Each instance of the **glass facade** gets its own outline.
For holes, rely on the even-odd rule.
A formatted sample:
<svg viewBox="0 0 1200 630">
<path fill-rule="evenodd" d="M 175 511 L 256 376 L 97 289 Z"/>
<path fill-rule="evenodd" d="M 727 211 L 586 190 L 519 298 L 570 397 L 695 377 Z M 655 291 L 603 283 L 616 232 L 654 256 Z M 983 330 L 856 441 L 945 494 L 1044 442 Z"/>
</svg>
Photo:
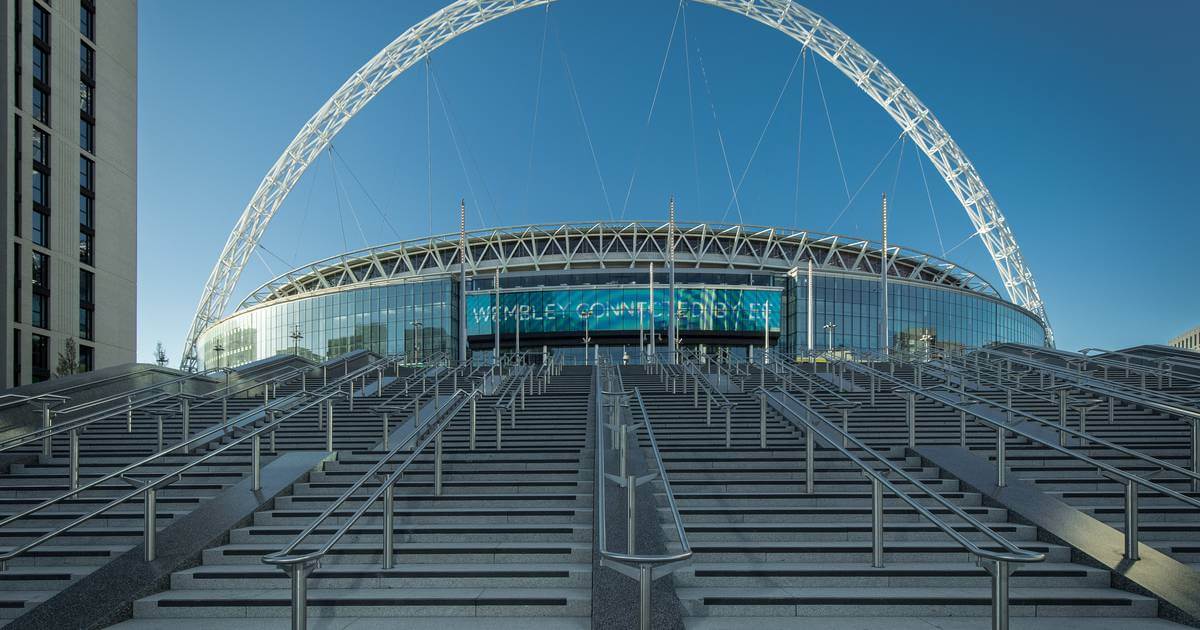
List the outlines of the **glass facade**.
<svg viewBox="0 0 1200 630">
<path fill-rule="evenodd" d="M 440 351 L 457 353 L 458 279 L 443 277 L 429 280 L 340 290 L 257 306 L 223 320 L 200 337 L 200 357 L 203 367 L 233 367 L 279 354 L 295 353 L 319 361 L 360 349 L 389 354 L 426 355 Z M 636 281 L 649 279 L 645 272 L 581 273 L 571 278 L 589 283 L 584 286 L 553 286 L 565 278 L 563 271 L 548 270 L 545 274 L 502 275 L 498 309 L 491 275 L 480 275 L 468 281 L 465 333 L 484 351 L 491 351 L 495 320 L 499 319 L 503 346 L 511 345 L 519 318 L 522 337 L 534 347 L 545 343 L 567 354 L 582 346 L 585 312 L 589 332 L 600 333 L 594 341 L 619 354 L 625 343 L 637 347 L 640 329 L 650 330 L 649 287 Z M 683 342 L 735 348 L 760 343 L 765 318 L 773 342 L 786 351 L 802 352 L 807 348 L 809 285 L 804 273 L 793 279 L 780 272 L 750 286 L 739 284 L 749 276 L 733 274 L 724 285 L 718 272 L 688 279 L 705 281 L 676 288 L 678 326 Z M 893 348 L 916 349 L 928 344 L 979 346 L 999 341 L 1044 345 L 1044 331 L 1033 315 L 1000 299 L 948 286 L 893 280 L 889 282 L 890 334 Z M 813 277 L 813 348 L 881 349 L 879 282 L 877 278 L 825 270 Z M 667 288 L 658 284 L 656 272 L 654 329 L 665 336 L 669 308 Z"/>
<path fill-rule="evenodd" d="M 360 349 L 389 354 L 429 354 L 440 351 L 455 352 L 454 332 L 457 328 L 457 283 L 447 279 L 433 280 L 347 290 L 258 307 L 223 320 L 204 333 L 200 340 L 201 368 L 233 367 L 280 354 L 294 353 L 319 361 Z"/>
<path fill-rule="evenodd" d="M 642 287 L 551 289 L 536 291 L 501 292 L 499 320 L 501 335 L 513 335 L 519 318 L 522 334 L 582 333 L 584 329 L 584 314 L 588 313 L 587 329 L 593 331 L 635 331 L 651 329 L 650 288 Z M 676 307 L 679 331 L 732 332 L 762 332 L 765 309 L 772 332 L 779 332 L 780 291 L 709 287 L 676 287 Z M 467 295 L 468 336 L 495 334 L 495 293 L 478 293 Z M 655 286 L 654 329 L 666 331 L 670 308 L 668 290 Z"/>
<path fill-rule="evenodd" d="M 939 345 L 979 347 L 998 340 L 1043 346 L 1046 334 L 1036 318 L 1010 304 L 984 296 L 934 285 L 918 285 L 889 279 L 889 330 L 892 348 L 915 349 L 931 342 Z M 880 282 L 876 279 L 822 275 L 813 277 L 813 346 L 817 351 L 829 348 L 856 348 L 878 351 L 882 349 L 880 318 Z M 782 345 L 792 352 L 806 351 L 808 340 L 808 278 L 801 274 L 785 290 L 784 304 L 785 322 Z"/>
</svg>

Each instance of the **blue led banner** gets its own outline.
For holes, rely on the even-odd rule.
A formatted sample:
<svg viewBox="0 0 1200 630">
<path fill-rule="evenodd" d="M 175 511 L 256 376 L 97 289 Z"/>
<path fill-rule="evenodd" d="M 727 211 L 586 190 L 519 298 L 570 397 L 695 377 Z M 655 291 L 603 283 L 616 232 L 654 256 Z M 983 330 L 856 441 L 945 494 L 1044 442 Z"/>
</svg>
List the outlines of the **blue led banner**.
<svg viewBox="0 0 1200 630">
<path fill-rule="evenodd" d="M 515 333 L 517 317 L 521 322 L 521 332 L 530 334 L 584 331 L 583 312 L 591 311 L 588 329 L 596 331 L 635 331 L 650 328 L 649 289 L 641 288 L 546 290 L 500 293 L 500 321 L 502 334 Z M 680 288 L 676 290 L 678 327 L 682 331 L 742 332 L 762 332 L 765 309 L 771 332 L 779 331 L 780 291 L 712 288 Z M 468 335 L 494 334 L 495 294 L 467 295 Z M 655 287 L 655 329 L 666 331 L 669 302 L 667 290 Z"/>
</svg>

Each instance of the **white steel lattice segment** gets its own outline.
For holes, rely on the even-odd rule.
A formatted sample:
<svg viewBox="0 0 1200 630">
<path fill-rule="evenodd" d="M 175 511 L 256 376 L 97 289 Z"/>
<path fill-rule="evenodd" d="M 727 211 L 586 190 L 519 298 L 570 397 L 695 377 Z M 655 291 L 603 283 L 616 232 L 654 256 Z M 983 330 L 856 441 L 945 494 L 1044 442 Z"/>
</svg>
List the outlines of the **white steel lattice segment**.
<svg viewBox="0 0 1200 630">
<path fill-rule="evenodd" d="M 488 277 L 498 268 L 502 273 L 545 270 L 600 269 L 619 270 L 666 262 L 668 223 L 645 221 L 531 225 L 470 231 L 466 233 L 466 268 L 469 275 Z M 739 269 L 783 273 L 812 259 L 819 267 L 877 278 L 882 263 L 880 243 L 846 236 L 759 226 L 676 223 L 676 264 L 683 269 Z M 404 241 L 342 254 L 299 267 L 262 284 L 237 306 L 237 313 L 265 304 L 333 291 L 421 278 L 457 276 L 457 233 Z M 984 278 L 956 264 L 916 250 L 889 247 L 889 272 L 892 277 L 959 288 L 999 298 L 999 294 Z"/>
<path fill-rule="evenodd" d="M 440 46 L 478 26 L 520 10 L 547 4 L 554 0 L 457 0 L 409 29 L 354 73 L 303 127 L 268 172 L 233 229 L 207 281 L 185 343 L 182 365 L 186 370 L 196 366 L 195 344 L 201 332 L 221 318 L 239 276 L 276 210 L 312 161 L 322 153 L 344 125 L 390 82 Z M 1053 340 L 1039 292 L 1006 221 L 970 161 L 924 105 L 879 60 L 823 18 L 791 0 L 693 0 L 741 14 L 789 35 L 829 61 L 879 104 L 929 158 L 964 207 L 996 265 L 1010 299 L 1037 314 L 1046 326 L 1048 340 Z"/>
</svg>

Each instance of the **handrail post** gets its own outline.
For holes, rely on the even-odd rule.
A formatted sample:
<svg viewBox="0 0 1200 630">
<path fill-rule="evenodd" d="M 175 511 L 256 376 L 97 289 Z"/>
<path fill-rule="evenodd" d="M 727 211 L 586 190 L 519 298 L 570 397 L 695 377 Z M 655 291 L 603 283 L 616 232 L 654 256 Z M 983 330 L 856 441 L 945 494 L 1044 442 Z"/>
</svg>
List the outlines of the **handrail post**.
<svg viewBox="0 0 1200 630">
<path fill-rule="evenodd" d="M 378 380 L 376 397 L 382 397 L 383 395 L 384 385 L 383 381 L 384 375 L 383 367 L 379 367 L 377 371 Z M 455 388 L 457 388 L 457 372 L 455 372 Z"/>
<path fill-rule="evenodd" d="M 53 424 L 52 417 L 52 411 L 49 404 L 43 404 L 42 411 L 42 420 L 43 430 L 48 433 L 43 439 L 42 444 L 42 455 L 46 458 L 52 457 L 52 436 L 48 434 Z"/>
<path fill-rule="evenodd" d="M 872 567 L 881 569 L 884 565 L 884 514 L 882 498 L 882 484 L 877 477 L 871 476 L 872 505 Z"/>
<path fill-rule="evenodd" d="M 619 436 L 618 440 L 619 454 L 619 476 L 623 478 L 627 476 L 628 450 L 628 425 L 622 424 L 619 428 Z"/>
<path fill-rule="evenodd" d="M 162 452 L 164 444 L 163 415 L 158 413 L 156 416 L 156 452 Z"/>
<path fill-rule="evenodd" d="M 252 490 L 256 492 L 261 490 L 261 434 L 256 433 L 252 436 L 251 445 Z"/>
<path fill-rule="evenodd" d="M 69 474 L 70 478 L 70 490 L 76 490 L 79 486 L 79 437 L 77 429 L 72 429 L 69 434 L 70 466 L 70 470 Z M 161 451 L 161 414 L 159 417 L 159 451 Z"/>
<path fill-rule="evenodd" d="M 1192 472 L 1200 474 L 1200 418 L 1194 418 L 1191 423 L 1191 450 Z M 1193 477 L 1191 485 L 1192 487 L 1192 492 L 1200 492 L 1200 479 Z"/>
<path fill-rule="evenodd" d="M 636 554 L 636 498 L 637 480 L 636 476 L 630 475 L 625 477 L 626 484 L 627 504 L 627 553 L 631 555 Z"/>
<path fill-rule="evenodd" d="M 127 407 L 126 411 L 127 423 L 127 432 L 132 433 L 133 409 L 132 396 L 127 396 Z"/>
<path fill-rule="evenodd" d="M 815 491 L 815 435 L 814 430 L 810 425 L 805 432 L 805 450 L 806 466 L 805 475 L 806 493 L 812 495 Z"/>
<path fill-rule="evenodd" d="M 725 448 L 731 448 L 731 409 L 729 405 L 725 405 Z"/>
<path fill-rule="evenodd" d="M 651 605 L 652 577 L 653 565 L 645 563 L 639 565 L 639 622 L 640 630 L 650 630 L 651 626 Z"/>
<path fill-rule="evenodd" d="M 1058 402 L 1059 406 L 1059 423 L 1062 429 L 1067 429 L 1067 417 L 1068 413 L 1067 404 L 1067 399 L 1068 393 L 1065 388 L 1058 390 L 1059 398 Z M 1059 446 L 1067 446 L 1067 434 L 1063 431 L 1059 431 Z"/>
<path fill-rule="evenodd" d="M 435 437 L 435 458 L 434 481 L 434 492 L 435 496 L 441 496 L 442 492 L 443 478 L 443 456 L 443 443 L 442 438 L 443 434 L 440 430 Z"/>
<path fill-rule="evenodd" d="M 332 452 L 334 449 L 334 428 L 333 407 L 333 403 L 332 399 L 326 399 L 326 422 L 325 426 L 326 430 L 326 450 Z"/>
<path fill-rule="evenodd" d="M 181 401 L 181 443 L 186 443 L 190 435 L 190 400 L 184 397 Z M 187 448 L 186 445 L 183 449 L 183 454 L 187 455 Z"/>
<path fill-rule="evenodd" d="M 150 488 L 144 494 L 144 558 L 145 562 L 153 562 L 156 557 L 156 489 Z"/>
<path fill-rule="evenodd" d="M 382 568 L 386 570 L 392 569 L 394 565 L 394 511 L 395 489 L 394 484 L 389 484 L 383 495 L 383 535 Z"/>
<path fill-rule="evenodd" d="M 992 577 L 991 593 L 992 599 L 992 630 L 1009 630 L 1009 585 L 1011 576 L 1008 561 L 1002 560 L 995 560 L 991 571 Z"/>
<path fill-rule="evenodd" d="M 385 451 L 389 449 L 390 427 L 389 420 L 389 414 L 385 412 L 381 415 L 382 423 L 382 447 Z"/>
<path fill-rule="evenodd" d="M 496 423 L 495 446 L 497 451 L 502 450 L 502 408 L 498 406 L 495 408 L 496 414 Z"/>
<path fill-rule="evenodd" d="M 1006 429 L 998 426 L 997 431 L 996 454 L 997 476 L 997 487 L 1006 487 Z"/>
<path fill-rule="evenodd" d="M 759 429 L 760 445 L 760 449 L 767 449 L 767 406 L 765 393 L 760 392 L 760 425 Z"/>
<path fill-rule="evenodd" d="M 1139 560 L 1140 556 L 1138 545 L 1138 487 L 1135 481 L 1127 478 L 1125 492 L 1125 558 L 1132 561 Z"/>
<path fill-rule="evenodd" d="M 469 450 L 474 451 L 476 447 L 477 421 L 477 403 L 476 398 L 472 395 L 470 402 L 470 418 L 469 441 Z"/>
<path fill-rule="evenodd" d="M 844 407 L 840 408 L 842 424 L 843 442 L 843 447 L 849 448 L 849 436 L 848 415 L 849 409 Z"/>
<path fill-rule="evenodd" d="M 705 410 L 706 426 L 711 426 L 712 406 L 712 397 L 711 392 L 706 390 L 706 405 Z"/>
<path fill-rule="evenodd" d="M 307 630 L 307 579 L 313 568 L 306 564 L 286 565 L 291 589 L 291 630 Z"/>
<path fill-rule="evenodd" d="M 916 429 L 915 406 L 915 394 L 910 392 L 906 397 L 906 419 L 908 426 L 908 445 L 912 448 L 916 448 Z"/>
<path fill-rule="evenodd" d="M 348 397 L 349 411 L 353 411 L 354 407 L 354 380 L 350 379 L 348 382 Z"/>
<path fill-rule="evenodd" d="M 965 410 L 960 410 L 959 414 L 960 416 L 960 447 L 967 448 L 967 414 Z"/>
<path fill-rule="evenodd" d="M 229 396 L 227 392 L 222 398 L 222 405 L 221 424 L 227 425 L 229 420 L 228 409 L 228 398 Z M 226 427 L 224 433 L 229 434 L 232 428 Z"/>
</svg>

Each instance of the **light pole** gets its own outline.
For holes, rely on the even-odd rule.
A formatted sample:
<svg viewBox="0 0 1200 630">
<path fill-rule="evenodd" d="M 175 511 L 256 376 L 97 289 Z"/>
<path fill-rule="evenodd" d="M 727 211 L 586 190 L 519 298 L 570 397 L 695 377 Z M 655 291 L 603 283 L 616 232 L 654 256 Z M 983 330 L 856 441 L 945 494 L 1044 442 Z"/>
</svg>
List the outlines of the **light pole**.
<svg viewBox="0 0 1200 630">
<path fill-rule="evenodd" d="M 579 314 L 584 321 L 585 331 L 584 337 L 582 339 L 585 345 L 584 352 L 584 358 L 585 364 L 589 364 L 588 355 L 588 345 L 590 342 L 590 334 L 589 321 L 592 314 L 591 309 L 586 309 Z"/>
<path fill-rule="evenodd" d="M 764 302 L 764 314 L 763 318 L 764 324 L 763 351 L 763 363 L 764 367 L 768 363 L 769 339 L 769 322 L 770 302 Z"/>
<path fill-rule="evenodd" d="M 640 303 L 638 304 L 639 324 L 639 358 L 643 363 L 645 360 L 645 351 L 644 328 L 644 304 Z"/>
<path fill-rule="evenodd" d="M 522 315 L 522 309 L 520 304 L 518 302 L 515 312 L 515 347 L 514 349 L 515 353 L 519 355 L 520 351 L 520 327 Z"/>
<path fill-rule="evenodd" d="M 216 355 L 217 359 L 217 368 L 219 369 L 222 367 L 221 356 L 225 349 L 220 340 L 218 340 L 212 349 Z"/>
<path fill-rule="evenodd" d="M 832 322 L 827 322 L 823 327 L 827 334 L 827 347 L 828 351 L 832 352 L 832 340 L 834 331 L 838 325 Z"/>
<path fill-rule="evenodd" d="M 422 343 L 421 334 L 423 327 L 423 322 L 413 320 L 412 325 L 414 329 L 414 342 L 413 346 L 415 355 L 418 360 L 422 357 Z"/>
<path fill-rule="evenodd" d="M 300 330 L 298 325 L 293 327 L 293 328 L 289 335 L 293 342 L 293 355 L 298 357 L 298 344 L 301 339 L 303 339 L 303 335 Z"/>
<path fill-rule="evenodd" d="M 923 343 L 923 353 L 925 356 L 925 360 L 928 361 L 931 359 L 931 346 L 930 342 L 934 337 L 926 331 L 920 338 Z"/>
</svg>

